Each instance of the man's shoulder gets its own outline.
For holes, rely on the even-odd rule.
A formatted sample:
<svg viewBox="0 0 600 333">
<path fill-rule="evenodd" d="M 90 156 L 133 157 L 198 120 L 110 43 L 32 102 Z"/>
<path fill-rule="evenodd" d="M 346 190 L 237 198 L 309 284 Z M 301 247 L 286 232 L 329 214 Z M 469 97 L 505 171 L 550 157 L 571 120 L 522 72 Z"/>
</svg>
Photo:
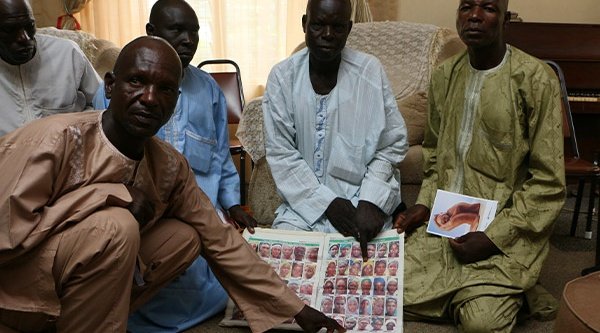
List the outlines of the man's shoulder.
<svg viewBox="0 0 600 333">
<path fill-rule="evenodd" d="M 467 51 L 463 50 L 445 60 L 433 69 L 432 76 L 440 75 L 444 73 L 450 73 L 454 71 L 459 70 L 463 67 L 457 65 L 463 62 L 466 66 L 468 60 Z"/>
<path fill-rule="evenodd" d="M 36 34 L 35 37 L 39 49 L 43 50 L 47 49 L 66 50 L 72 50 L 74 49 L 80 51 L 79 47 L 74 41 L 64 38 L 49 35 L 41 34 Z"/>
<path fill-rule="evenodd" d="M 148 140 L 146 144 L 146 148 L 154 152 L 152 155 L 160 160 L 165 160 L 160 156 L 167 156 L 170 161 L 176 161 L 176 165 L 188 164 L 187 160 L 184 155 L 175 148 L 170 144 L 164 141 L 156 136 L 154 136 Z"/>
<path fill-rule="evenodd" d="M 57 114 L 35 120 L 26 125 L 15 130 L 2 137 L 2 141 L 14 143 L 21 142 L 29 142 L 33 144 L 48 145 L 52 145 L 56 142 L 58 138 L 63 137 L 67 134 L 79 136 L 88 130 L 97 128 L 100 117 L 99 111 L 85 111 L 72 113 Z"/>
<path fill-rule="evenodd" d="M 511 45 L 511 57 L 512 67 L 521 70 L 527 74 L 531 75 L 537 73 L 544 75 L 553 73 L 552 69 L 542 60 L 532 55 L 531 55 L 520 49 Z"/>
<path fill-rule="evenodd" d="M 182 89 L 189 86 L 189 89 L 192 89 L 198 93 L 198 89 L 205 89 L 208 87 L 215 90 L 222 90 L 218 84 L 212 76 L 212 75 L 201 69 L 197 67 L 189 64 L 184 72 L 184 76 L 182 84 Z M 182 93 L 186 93 L 183 90 Z"/>
<path fill-rule="evenodd" d="M 342 59 L 354 59 L 366 61 L 376 61 L 378 64 L 379 62 L 378 58 L 371 54 L 348 47 L 345 47 L 342 52 Z"/>
</svg>

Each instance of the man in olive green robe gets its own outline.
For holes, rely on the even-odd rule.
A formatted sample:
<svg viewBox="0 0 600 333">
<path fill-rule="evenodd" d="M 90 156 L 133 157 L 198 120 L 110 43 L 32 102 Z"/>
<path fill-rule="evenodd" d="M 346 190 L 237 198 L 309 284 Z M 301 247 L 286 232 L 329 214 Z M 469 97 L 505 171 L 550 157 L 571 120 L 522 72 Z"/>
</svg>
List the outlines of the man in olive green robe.
<svg viewBox="0 0 600 333">
<path fill-rule="evenodd" d="M 449 320 L 455 322 L 461 332 L 510 332 L 515 325 L 517 313 L 530 298 L 525 296 L 539 290 L 536 285 L 543 262 L 549 250 L 549 240 L 553 224 L 563 205 L 565 193 L 562 124 L 558 83 L 553 72 L 546 64 L 503 42 L 503 35 L 508 1 L 461 0 L 457 14 L 457 30 L 468 50 L 450 59 L 435 70 L 432 76 L 429 94 L 429 120 L 424 139 L 424 181 L 416 204 L 398 217 L 395 222 L 398 231 L 414 232 L 407 239 L 405 249 L 405 271 L 404 310 L 406 319 Z M 498 201 L 497 215 L 485 232 L 472 232 L 453 240 L 427 234 L 422 223 L 428 219 L 437 188 L 445 190 Z M 547 294 L 528 304 L 530 309 L 545 305 L 546 314 L 555 310 L 556 302 Z"/>
</svg>

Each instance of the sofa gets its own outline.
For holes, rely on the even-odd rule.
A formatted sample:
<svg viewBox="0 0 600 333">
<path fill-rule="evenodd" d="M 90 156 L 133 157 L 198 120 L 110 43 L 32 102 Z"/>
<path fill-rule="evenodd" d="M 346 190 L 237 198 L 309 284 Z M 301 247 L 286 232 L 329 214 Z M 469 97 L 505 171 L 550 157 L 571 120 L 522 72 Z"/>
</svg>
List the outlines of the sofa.
<svg viewBox="0 0 600 333">
<path fill-rule="evenodd" d="M 66 30 L 62 30 L 52 27 L 45 27 L 43 28 L 38 28 L 36 34 L 48 35 L 68 39 L 73 41 L 79 46 L 90 62 L 100 77 L 103 78 L 106 72 L 112 71 L 115 62 L 121 49 L 112 42 L 107 40 L 97 38 L 93 35 L 89 33 L 81 31 Z"/>
<path fill-rule="evenodd" d="M 383 64 L 401 113 L 407 125 L 409 149 L 405 159 L 397 166 L 400 170 L 402 199 L 409 206 L 415 202 L 422 180 L 422 144 L 427 118 L 427 90 L 432 69 L 445 59 L 464 49 L 464 45 L 453 30 L 426 24 L 394 21 L 355 23 L 347 41 L 347 46 L 376 56 Z M 238 130 L 237 135 L 252 159 L 254 165 L 248 189 L 248 204 L 259 224 L 265 226 L 270 225 L 274 219 L 274 212 L 281 202 L 265 158 L 262 111 L 261 106 L 262 98 L 258 97 L 249 102 L 244 109 Z"/>
</svg>

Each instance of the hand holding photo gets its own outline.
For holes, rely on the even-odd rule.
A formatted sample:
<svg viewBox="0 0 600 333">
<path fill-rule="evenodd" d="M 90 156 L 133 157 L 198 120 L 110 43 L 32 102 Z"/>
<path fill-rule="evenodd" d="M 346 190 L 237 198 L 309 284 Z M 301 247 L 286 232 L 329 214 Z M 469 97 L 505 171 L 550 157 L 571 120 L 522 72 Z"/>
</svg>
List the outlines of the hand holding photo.
<svg viewBox="0 0 600 333">
<path fill-rule="evenodd" d="M 469 232 L 482 231 L 492 222 L 495 216 L 497 205 L 497 201 L 483 199 L 440 190 L 438 190 L 435 198 L 427 231 L 430 233 L 444 237 L 453 238 L 459 237 Z"/>
</svg>

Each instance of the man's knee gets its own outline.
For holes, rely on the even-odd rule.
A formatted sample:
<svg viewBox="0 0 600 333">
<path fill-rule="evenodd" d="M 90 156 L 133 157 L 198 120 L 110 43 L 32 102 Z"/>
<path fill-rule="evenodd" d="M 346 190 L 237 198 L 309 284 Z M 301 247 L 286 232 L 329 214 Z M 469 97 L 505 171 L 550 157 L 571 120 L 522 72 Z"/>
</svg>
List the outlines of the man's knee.
<svg viewBox="0 0 600 333">
<path fill-rule="evenodd" d="M 99 237 L 108 237 L 113 251 L 122 252 L 124 255 L 131 254 L 136 257 L 140 246 L 140 235 L 139 224 L 133 216 L 127 209 L 118 207 L 110 207 L 95 213 L 89 217 L 97 229 Z"/>
<path fill-rule="evenodd" d="M 159 221 L 149 230 L 142 235 L 142 242 L 140 252 L 143 261 L 150 270 L 156 269 L 163 263 L 169 262 L 169 266 L 178 270 L 178 267 L 187 267 L 200 255 L 200 238 L 196 230 L 187 224 L 175 219 L 164 219 Z"/>
<path fill-rule="evenodd" d="M 495 332 L 511 332 L 516 322 L 516 315 L 522 303 L 521 297 L 517 296 L 482 296 L 463 303 L 458 310 L 458 326 L 460 332 L 476 333 Z"/>
</svg>

